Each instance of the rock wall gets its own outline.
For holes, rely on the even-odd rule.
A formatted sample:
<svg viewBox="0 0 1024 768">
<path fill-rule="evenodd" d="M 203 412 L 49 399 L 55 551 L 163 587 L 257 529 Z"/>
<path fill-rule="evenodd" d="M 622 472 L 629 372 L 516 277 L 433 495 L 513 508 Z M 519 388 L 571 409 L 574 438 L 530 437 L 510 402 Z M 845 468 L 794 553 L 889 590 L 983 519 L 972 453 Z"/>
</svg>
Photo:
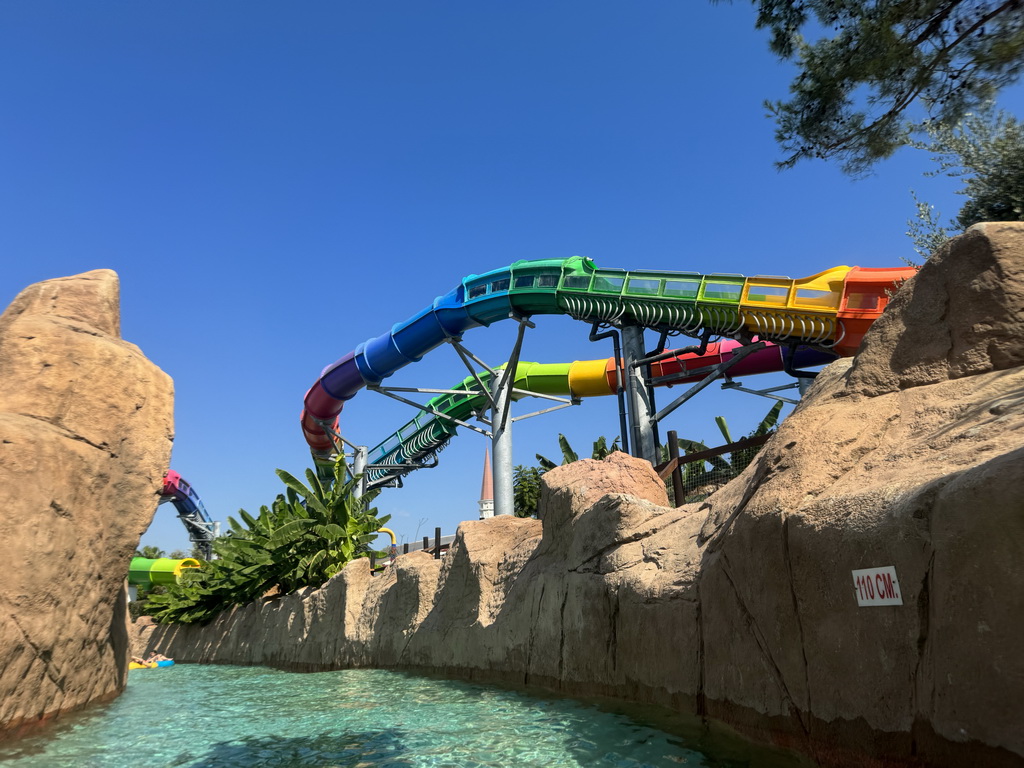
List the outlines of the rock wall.
<svg viewBox="0 0 1024 768">
<path fill-rule="evenodd" d="M 128 646 L 124 581 L 129 560 L 156 509 L 162 476 L 170 462 L 173 391 L 170 379 L 142 356 L 138 348 L 120 339 L 119 282 L 114 271 L 99 270 L 72 277 L 41 282 L 23 290 L 0 318 L 0 562 L 3 568 L 0 588 L 0 737 L 12 735 L 87 703 L 116 696 L 126 682 Z"/>
<path fill-rule="evenodd" d="M 664 705 L 729 724 L 753 738 L 797 749 L 823 765 L 1023 765 L 1024 753 L 1024 469 L 1024 225 L 978 225 L 934 257 L 899 294 L 868 336 L 858 358 L 830 365 L 744 474 L 703 503 L 668 509 L 664 488 L 647 464 L 616 453 L 603 462 L 581 461 L 547 473 L 539 521 L 504 518 L 464 523 L 443 562 L 418 552 L 402 557 L 386 575 L 371 579 L 365 559 L 351 564 L 326 586 L 230 611 L 207 627 L 135 625 L 135 643 L 184 661 L 268 665 L 299 670 L 370 666 L 436 671 L 476 679 L 540 684 L 572 694 L 602 694 Z M 903 605 L 858 607 L 852 570 L 893 565 Z"/>
</svg>

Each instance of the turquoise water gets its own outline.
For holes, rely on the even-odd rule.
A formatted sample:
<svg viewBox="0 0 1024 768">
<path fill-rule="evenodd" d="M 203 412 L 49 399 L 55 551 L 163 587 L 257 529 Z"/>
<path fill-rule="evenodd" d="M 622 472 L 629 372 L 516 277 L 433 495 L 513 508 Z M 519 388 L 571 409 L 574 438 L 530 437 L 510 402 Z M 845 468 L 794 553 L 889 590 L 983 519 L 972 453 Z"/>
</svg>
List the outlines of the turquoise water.
<svg viewBox="0 0 1024 768">
<path fill-rule="evenodd" d="M 0 746 L 2 768 L 351 768 L 465 768 L 537 766 L 547 768 L 623 768 L 701 766 L 720 768 L 791 764 L 761 757 L 704 755 L 696 744 L 616 713 L 571 700 L 531 696 L 518 691 L 376 670 L 356 670 L 301 674 L 258 668 L 180 665 L 164 669 L 131 671 L 126 692 L 114 702 L 63 719 L 43 734 Z"/>
</svg>

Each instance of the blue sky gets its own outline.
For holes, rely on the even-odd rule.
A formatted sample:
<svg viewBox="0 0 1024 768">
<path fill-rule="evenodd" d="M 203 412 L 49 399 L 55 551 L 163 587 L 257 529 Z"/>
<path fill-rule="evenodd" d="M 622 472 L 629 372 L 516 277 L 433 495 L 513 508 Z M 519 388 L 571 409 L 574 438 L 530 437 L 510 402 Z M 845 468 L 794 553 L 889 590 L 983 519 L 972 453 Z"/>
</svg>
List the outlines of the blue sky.
<svg viewBox="0 0 1024 768">
<path fill-rule="evenodd" d="M 215 518 L 259 508 L 282 490 L 274 468 L 300 473 L 311 463 L 298 424 L 302 397 L 324 366 L 427 305 L 465 276 L 523 259 L 587 255 L 602 266 L 805 276 L 835 265 L 896 266 L 915 253 L 905 234 L 913 187 L 950 217 L 960 205 L 953 180 L 924 178 L 928 155 L 905 149 L 865 180 L 851 181 L 833 165 L 814 162 L 780 174 L 772 165 L 779 155 L 761 102 L 784 97 L 793 70 L 770 55 L 750 5 L 654 0 L 626 2 L 421 2 L 95 2 L 74 4 L 38 1 L 0 4 L 0 300 L 5 305 L 28 283 L 105 267 L 121 275 L 123 334 L 174 379 L 176 436 L 172 465 L 194 485 Z M 413 475 L 402 490 L 385 491 L 377 505 L 406 541 L 476 516 L 484 438 L 466 432 L 443 453 L 440 467 Z M 559 431 L 581 450 L 600 434 L 617 434 L 615 403 L 590 400 L 577 409 L 516 423 L 515 461 L 530 464 L 536 451 L 556 457 Z M 717 443 L 714 415 L 726 415 L 735 435 L 752 429 L 770 402 L 712 387 L 665 425 L 685 436 Z M 608 357 L 612 349 L 587 342 L 588 328 L 564 318 L 541 317 L 527 338 L 523 359 L 550 362 Z M 373 445 L 411 417 L 409 408 L 363 391 L 342 412 L 343 432 L 354 441 Z M 467 375 L 452 350 L 442 348 L 390 380 L 400 386 L 447 387 Z M 467 333 L 466 345 L 494 365 L 507 359 L 515 329 L 497 326 Z M 143 541 L 170 550 L 189 546 L 170 506 L 163 506 Z M 1024 98 L 1016 87 L 1001 102 L 1019 116 Z M 781 383 L 765 376 L 747 386 Z"/>
</svg>

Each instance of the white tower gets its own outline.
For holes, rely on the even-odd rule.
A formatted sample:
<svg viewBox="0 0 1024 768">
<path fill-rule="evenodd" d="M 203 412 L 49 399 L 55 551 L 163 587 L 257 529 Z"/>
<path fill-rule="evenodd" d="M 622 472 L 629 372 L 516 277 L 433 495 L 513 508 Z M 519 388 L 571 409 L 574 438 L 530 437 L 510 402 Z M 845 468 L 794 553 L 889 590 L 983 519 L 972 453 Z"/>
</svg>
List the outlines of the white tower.
<svg viewBox="0 0 1024 768">
<path fill-rule="evenodd" d="M 480 515 L 480 520 L 494 517 L 493 483 L 489 453 L 489 449 L 485 449 L 485 454 L 481 494 L 478 502 Z"/>
</svg>

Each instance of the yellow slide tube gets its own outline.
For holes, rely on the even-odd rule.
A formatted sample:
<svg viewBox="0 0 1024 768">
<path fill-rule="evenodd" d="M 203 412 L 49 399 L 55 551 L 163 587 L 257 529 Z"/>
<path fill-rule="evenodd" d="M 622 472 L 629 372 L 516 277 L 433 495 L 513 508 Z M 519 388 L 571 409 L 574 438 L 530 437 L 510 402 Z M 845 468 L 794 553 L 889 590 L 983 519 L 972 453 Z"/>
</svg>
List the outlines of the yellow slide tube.
<svg viewBox="0 0 1024 768">
<path fill-rule="evenodd" d="M 614 395 L 614 391 L 609 388 L 606 374 L 608 359 L 584 361 L 577 361 L 572 364 L 569 370 L 569 386 L 572 394 L 582 397 Z"/>
</svg>

